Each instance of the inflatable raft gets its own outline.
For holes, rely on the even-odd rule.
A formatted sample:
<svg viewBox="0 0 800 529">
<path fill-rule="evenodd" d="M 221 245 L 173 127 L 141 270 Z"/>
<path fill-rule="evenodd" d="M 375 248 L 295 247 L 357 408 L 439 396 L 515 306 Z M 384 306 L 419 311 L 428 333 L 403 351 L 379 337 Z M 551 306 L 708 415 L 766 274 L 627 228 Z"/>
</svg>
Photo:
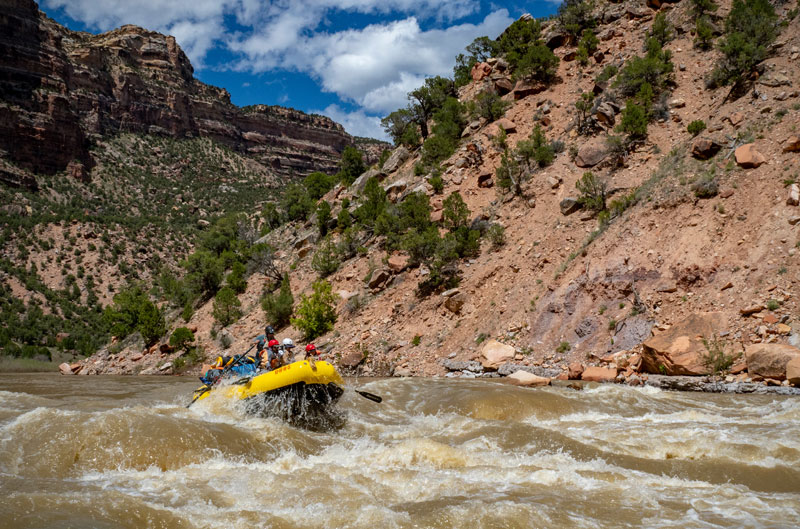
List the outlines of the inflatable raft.
<svg viewBox="0 0 800 529">
<path fill-rule="evenodd" d="M 301 360 L 281 367 L 274 370 L 239 379 L 232 379 L 231 383 L 224 382 L 212 387 L 205 385 L 195 390 L 193 402 L 203 400 L 212 394 L 219 395 L 225 398 L 243 402 L 247 413 L 267 417 L 278 417 L 292 423 L 305 423 L 331 417 L 331 407 L 343 394 L 343 380 L 333 365 L 324 361 Z"/>
</svg>

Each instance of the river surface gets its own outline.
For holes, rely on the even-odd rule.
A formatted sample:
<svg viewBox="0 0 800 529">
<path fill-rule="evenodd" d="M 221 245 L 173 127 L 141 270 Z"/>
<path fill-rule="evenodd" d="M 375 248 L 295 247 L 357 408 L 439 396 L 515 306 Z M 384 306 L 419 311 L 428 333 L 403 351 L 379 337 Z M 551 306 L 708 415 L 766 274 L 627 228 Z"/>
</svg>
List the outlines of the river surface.
<svg viewBox="0 0 800 529">
<path fill-rule="evenodd" d="M 602 384 L 578 391 L 565 387 L 522 389 L 500 382 L 417 379 L 351 380 L 350 385 L 383 396 L 379 405 L 348 390 L 338 404 L 347 421 L 338 431 L 315 432 L 292 427 L 278 420 L 247 417 L 233 404 L 211 397 L 186 409 L 196 380 L 172 377 L 65 377 L 49 374 L 0 374 L 0 528 L 628 528 L 794 528 L 800 526 L 800 399 L 795 397 L 691 394 Z"/>
</svg>

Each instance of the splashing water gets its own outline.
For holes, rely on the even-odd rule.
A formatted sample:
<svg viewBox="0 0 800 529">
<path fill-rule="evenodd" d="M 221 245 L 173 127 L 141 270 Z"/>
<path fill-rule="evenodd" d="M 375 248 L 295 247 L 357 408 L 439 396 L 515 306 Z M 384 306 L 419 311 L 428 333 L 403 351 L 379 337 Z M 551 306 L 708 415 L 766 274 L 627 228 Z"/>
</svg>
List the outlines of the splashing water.
<svg viewBox="0 0 800 529">
<path fill-rule="evenodd" d="M 185 409 L 195 385 L 191 380 L 157 377 L 62 377 L 38 374 L 0 376 L 0 488 L 5 492 L 0 508 L 2 527 L 249 528 L 500 527 L 795 528 L 800 517 L 800 399 L 773 396 L 684 394 L 614 386 L 597 386 L 578 392 L 567 388 L 523 389 L 492 381 L 394 379 L 368 382 L 363 388 L 385 397 L 380 405 L 346 391 L 338 406 L 338 423 L 319 428 L 298 428 L 271 413 L 245 414 L 241 404 L 211 397 Z M 280 410 L 284 402 L 269 402 L 266 410 Z"/>
</svg>

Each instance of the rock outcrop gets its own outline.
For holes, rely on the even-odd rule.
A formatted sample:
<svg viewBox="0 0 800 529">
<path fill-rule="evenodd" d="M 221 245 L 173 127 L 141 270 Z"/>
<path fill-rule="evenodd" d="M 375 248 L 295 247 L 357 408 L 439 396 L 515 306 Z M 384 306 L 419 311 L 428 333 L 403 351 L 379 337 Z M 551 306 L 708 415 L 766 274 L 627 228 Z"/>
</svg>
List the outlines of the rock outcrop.
<svg viewBox="0 0 800 529">
<path fill-rule="evenodd" d="M 279 175 L 306 174 L 315 170 L 335 172 L 341 150 L 354 141 L 340 125 L 325 117 L 280 107 L 260 105 L 242 108 L 233 105 L 226 90 L 204 84 L 193 77 L 193 68 L 174 38 L 130 25 L 99 35 L 69 31 L 41 13 L 33 0 L 11 0 L 0 5 L 0 97 L 5 104 L 0 106 L 0 147 L 15 165 L 35 173 L 52 174 L 64 170 L 74 161 L 69 172 L 85 178 L 93 164 L 88 148 L 93 138 L 124 132 L 165 135 L 177 138 L 207 137 L 259 161 Z"/>
<path fill-rule="evenodd" d="M 703 342 L 703 338 L 710 339 L 721 331 L 724 323 L 721 313 L 697 313 L 690 316 L 663 333 L 656 336 L 644 342 L 642 350 L 642 366 L 645 371 L 650 373 L 672 375 L 703 375 L 710 374 L 710 368 L 703 362 L 704 357 L 708 352 Z"/>
</svg>

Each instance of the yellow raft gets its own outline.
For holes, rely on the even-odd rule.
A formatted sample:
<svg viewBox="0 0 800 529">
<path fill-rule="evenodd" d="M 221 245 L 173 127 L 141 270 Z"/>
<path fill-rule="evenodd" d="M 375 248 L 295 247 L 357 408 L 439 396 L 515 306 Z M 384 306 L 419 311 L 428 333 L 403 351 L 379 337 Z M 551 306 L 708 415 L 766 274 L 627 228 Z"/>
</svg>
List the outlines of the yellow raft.
<svg viewBox="0 0 800 529">
<path fill-rule="evenodd" d="M 213 388 L 205 385 L 195 390 L 193 402 L 207 398 L 212 392 L 226 398 L 245 402 L 245 411 L 250 414 L 265 416 L 276 416 L 292 422 L 297 419 L 323 413 L 342 396 L 344 382 L 334 366 L 327 362 L 302 360 L 250 377 L 236 379 L 230 384 L 223 383 Z"/>
</svg>

